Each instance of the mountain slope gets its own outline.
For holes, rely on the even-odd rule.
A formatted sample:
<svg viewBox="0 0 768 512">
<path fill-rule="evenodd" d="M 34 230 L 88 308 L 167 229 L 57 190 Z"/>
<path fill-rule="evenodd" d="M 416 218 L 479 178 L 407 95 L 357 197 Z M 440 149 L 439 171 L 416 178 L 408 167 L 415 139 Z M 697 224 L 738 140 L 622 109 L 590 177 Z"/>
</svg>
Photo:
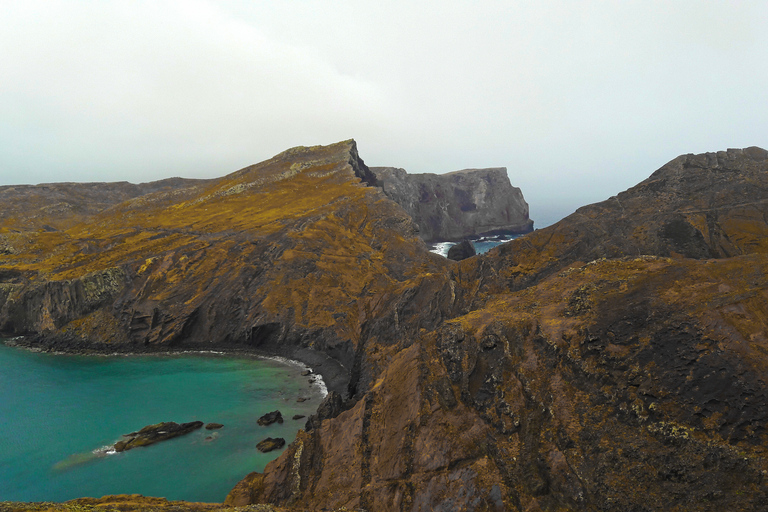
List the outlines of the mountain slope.
<svg viewBox="0 0 768 512">
<path fill-rule="evenodd" d="M 246 347 L 300 357 L 329 357 L 340 365 L 341 380 L 335 387 L 342 392 L 352 374 L 357 380 L 361 341 L 431 326 L 441 318 L 440 308 L 429 307 L 435 314 L 410 323 L 410 318 L 389 322 L 409 301 L 434 302 L 430 287 L 448 287 L 447 261 L 426 251 L 405 211 L 374 188 L 360 184 L 367 171 L 352 140 L 325 147 L 297 148 L 219 179 L 175 191 L 141 195 L 105 208 L 85 221 L 64 230 L 27 230 L 6 220 L 3 225 L 3 242 L 8 249 L 0 264 L 0 331 L 8 336 L 37 334 L 33 342 L 58 349 L 155 350 L 183 346 L 189 348 Z M 316 355 L 296 353 L 310 348 Z"/>
<path fill-rule="evenodd" d="M 248 475 L 231 493 L 227 503 L 268 502 L 311 509 L 344 507 L 371 510 L 759 510 L 768 504 L 768 431 L 768 393 L 763 376 L 768 368 L 768 258 L 761 244 L 764 222 L 750 212 L 763 208 L 768 182 L 768 161 L 759 149 L 678 158 L 640 185 L 608 201 L 583 208 L 560 223 L 458 264 L 453 272 L 457 316 L 414 341 L 384 350 L 389 363 L 370 387 L 333 417 L 324 417 L 259 474 Z M 714 214 L 705 237 L 668 227 L 679 218 L 692 227 L 704 210 Z M 655 181 L 667 179 L 668 189 L 653 190 Z M 725 250 L 724 238 L 740 242 Z M 687 256 L 678 250 L 702 249 Z"/>
</svg>

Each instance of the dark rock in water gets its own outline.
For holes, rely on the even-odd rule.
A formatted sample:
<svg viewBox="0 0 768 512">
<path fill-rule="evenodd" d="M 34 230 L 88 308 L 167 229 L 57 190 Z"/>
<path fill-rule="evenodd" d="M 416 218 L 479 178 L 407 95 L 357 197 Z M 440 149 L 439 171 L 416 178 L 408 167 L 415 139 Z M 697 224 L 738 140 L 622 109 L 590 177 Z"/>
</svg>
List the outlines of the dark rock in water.
<svg viewBox="0 0 768 512">
<path fill-rule="evenodd" d="M 304 402 L 308 400 L 306 397 L 299 397 L 297 400 L 297 402 L 302 403 L 300 402 Z"/>
<path fill-rule="evenodd" d="M 533 231 L 533 222 L 528 217 L 529 209 L 520 189 L 511 185 L 505 168 L 470 169 L 443 174 L 408 174 L 405 170 L 389 167 L 372 167 L 371 171 L 376 175 L 377 184 L 387 196 L 399 204 L 408 212 L 419 227 L 421 239 L 428 241 L 458 240 L 468 236 L 491 234 L 519 234 Z"/>
<path fill-rule="evenodd" d="M 295 414 L 292 419 L 294 420 L 298 420 L 304 418 L 305 416 L 306 415 Z"/>
<path fill-rule="evenodd" d="M 305 370 L 301 372 L 301 376 L 307 376 L 312 374 L 312 371 L 310 370 Z"/>
<path fill-rule="evenodd" d="M 278 449 L 282 448 L 285 444 L 285 439 L 281 438 L 267 438 L 259 442 L 256 446 L 258 450 L 264 453 L 272 451 Z"/>
<path fill-rule="evenodd" d="M 447 258 L 456 261 L 460 261 L 473 256 L 477 254 L 474 246 L 472 242 L 468 240 L 465 240 L 449 248 L 447 255 Z"/>
<path fill-rule="evenodd" d="M 270 412 L 264 415 L 257 420 L 257 423 L 262 426 L 267 426 L 272 424 L 276 422 L 282 424 L 283 422 L 283 418 L 281 413 L 278 409 L 277 411 Z"/>
<path fill-rule="evenodd" d="M 203 422 L 199 421 L 179 424 L 173 422 L 163 422 L 156 424 L 147 426 L 138 431 L 125 435 L 126 439 L 119 441 L 113 446 L 117 453 L 141 446 L 146 446 L 175 437 L 187 434 L 203 426 Z"/>
<path fill-rule="evenodd" d="M 219 429 L 223 427 L 225 425 L 218 423 L 209 423 L 205 425 L 205 429 L 210 430 Z"/>
</svg>

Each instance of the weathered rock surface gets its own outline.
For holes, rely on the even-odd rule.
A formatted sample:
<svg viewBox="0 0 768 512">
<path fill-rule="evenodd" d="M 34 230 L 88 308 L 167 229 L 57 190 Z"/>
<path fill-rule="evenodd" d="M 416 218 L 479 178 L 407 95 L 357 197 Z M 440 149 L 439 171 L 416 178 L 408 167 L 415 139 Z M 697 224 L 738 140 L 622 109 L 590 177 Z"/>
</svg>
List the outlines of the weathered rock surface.
<svg viewBox="0 0 768 512">
<path fill-rule="evenodd" d="M 677 158 L 648 181 L 667 175 L 669 188 L 661 194 L 646 182 L 617 197 L 624 209 L 604 203 L 587 207 L 558 224 L 461 263 L 454 275 L 455 299 L 463 312 L 415 340 L 378 348 L 388 364 L 358 398 L 347 402 L 342 412 L 312 423 L 262 474 L 251 474 L 229 494 L 228 503 L 265 502 L 291 504 L 306 508 L 341 507 L 375 510 L 760 510 L 768 504 L 768 393 L 763 376 L 768 368 L 768 276 L 764 218 L 768 165 L 764 151 L 748 150 Z M 703 244 L 690 230 L 665 227 L 680 216 L 690 223 L 702 213 L 711 219 Z M 613 237 L 609 226 L 616 220 L 631 238 Z M 688 204 L 704 201 L 694 212 Z"/>
<path fill-rule="evenodd" d="M 25 231 L 21 238 L 4 226 L 9 251 L 0 262 L 0 325 L 6 332 L 43 334 L 37 341 L 64 348 L 92 347 L 105 338 L 125 347 L 255 347 L 280 353 L 301 353 L 306 365 L 343 373 L 343 385 L 332 390 L 292 443 L 260 473 L 249 473 L 229 494 L 226 506 L 265 502 L 298 510 L 345 509 L 386 510 L 578 510 L 613 511 L 765 510 L 768 505 L 768 307 L 768 153 L 757 148 L 679 157 L 618 197 L 581 209 L 559 223 L 458 263 L 431 255 L 415 236 L 410 216 L 376 189 L 360 184 L 372 180 L 350 142 L 329 147 L 294 150 L 220 180 L 192 199 L 146 211 L 115 206 L 87 226 L 60 231 Z"/>
<path fill-rule="evenodd" d="M 467 240 L 463 241 L 450 247 L 447 254 L 447 258 L 454 261 L 460 261 L 465 259 L 476 255 L 476 251 L 474 246 L 471 241 Z"/>
<path fill-rule="evenodd" d="M 517 234 L 530 232 L 533 228 L 533 221 L 529 219 L 529 209 L 520 189 L 511 185 L 505 168 L 470 169 L 443 174 L 408 174 L 405 170 L 391 167 L 371 167 L 377 183 L 386 195 L 402 206 L 411 216 L 419 227 L 419 235 L 427 242 L 460 240 L 467 237 L 491 234 Z"/>
<path fill-rule="evenodd" d="M 213 422 L 205 425 L 205 429 L 210 430 L 220 429 L 224 427 L 224 425 L 219 423 L 215 423 Z"/>
<path fill-rule="evenodd" d="M 379 190 L 360 182 L 373 176 L 359 157 L 353 140 L 324 147 L 294 148 L 262 163 L 205 183 L 178 182 L 178 189 L 139 196 L 118 204 L 103 200 L 104 208 L 88 210 L 75 224 L 52 231 L 28 227 L 27 217 L 4 209 L 21 201 L 2 203 L 3 223 L 0 227 L 0 244 L 6 252 L 0 261 L 0 333 L 9 337 L 25 335 L 24 343 L 57 350 L 148 351 L 180 348 L 254 350 L 321 364 L 327 388 L 346 394 L 363 378 L 359 364 L 368 338 L 384 339 L 436 326 L 451 304 L 432 305 L 450 292 L 445 260 L 428 252 L 409 216 Z M 92 198 L 75 187 L 58 187 L 77 211 Z M 66 213 L 49 212 L 32 205 L 36 225 L 49 224 Z M 410 310 L 431 310 L 431 314 L 412 317 Z"/>
<path fill-rule="evenodd" d="M 257 443 L 256 447 L 258 450 L 264 453 L 270 452 L 279 449 L 283 448 L 285 445 L 285 438 L 273 438 L 269 437 Z"/>
<path fill-rule="evenodd" d="M 280 411 L 276 410 L 268 413 L 260 417 L 257 421 L 258 425 L 265 426 L 271 425 L 276 422 L 282 424 L 284 420 Z"/>
<path fill-rule="evenodd" d="M 125 451 L 142 446 L 148 446 L 155 443 L 183 435 L 187 434 L 202 427 L 204 422 L 198 421 L 179 424 L 172 422 L 163 422 L 156 424 L 146 426 L 137 432 L 130 433 L 123 436 L 125 439 L 117 442 L 114 446 L 115 451 L 120 452 Z"/>
</svg>

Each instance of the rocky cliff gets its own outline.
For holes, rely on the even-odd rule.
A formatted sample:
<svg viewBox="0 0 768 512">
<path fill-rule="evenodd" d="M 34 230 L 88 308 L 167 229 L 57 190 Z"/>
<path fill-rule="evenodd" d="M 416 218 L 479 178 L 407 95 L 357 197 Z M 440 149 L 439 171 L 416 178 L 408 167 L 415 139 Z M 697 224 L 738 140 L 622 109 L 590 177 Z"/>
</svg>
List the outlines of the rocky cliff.
<svg viewBox="0 0 768 512">
<path fill-rule="evenodd" d="M 372 386 L 345 404 L 344 410 L 305 433 L 261 474 L 251 474 L 230 493 L 229 503 L 268 502 L 311 508 L 355 507 L 370 510 L 760 510 L 768 504 L 768 405 L 768 392 L 762 377 L 768 364 L 768 311 L 764 305 L 768 293 L 765 207 L 768 165 L 764 150 L 749 149 L 677 158 L 636 187 L 606 202 L 586 207 L 560 223 L 463 262 L 451 271 L 454 318 L 387 349 L 388 363 Z"/>
<path fill-rule="evenodd" d="M 449 287 L 444 259 L 427 251 L 408 215 L 378 190 L 361 182 L 369 171 L 358 155 L 353 140 L 325 147 L 295 148 L 262 163 L 208 182 L 174 181 L 175 187 L 149 186 L 149 192 L 119 202 L 108 198 L 95 204 L 91 190 L 121 190 L 124 185 L 13 187 L 26 197 L 37 197 L 23 216 L 6 212 L 0 232 L 0 331 L 6 336 L 26 336 L 25 341 L 63 350 L 101 349 L 134 351 L 224 347 L 254 349 L 295 357 L 306 361 L 327 360 L 324 370 L 332 388 L 344 394 L 361 378 L 359 361 L 365 349 L 364 340 L 382 340 L 435 326 L 444 316 L 443 306 L 435 303 L 438 290 Z M 46 198 L 70 205 L 67 211 L 79 212 L 76 224 L 60 220 L 67 212 L 38 207 Z M 432 311 L 429 315 L 412 316 L 411 308 Z M 63 229 L 37 227 L 56 224 Z M 18 209 L 23 201 L 8 202 Z"/>
<path fill-rule="evenodd" d="M 533 221 L 528 218 L 529 209 L 520 189 L 511 185 L 505 168 L 470 169 L 443 174 L 408 174 L 405 170 L 391 167 L 371 167 L 377 183 L 387 196 L 402 206 L 411 216 L 419 227 L 419 234 L 426 241 L 456 241 L 468 237 L 495 234 L 517 234 L 530 232 L 533 228 Z"/>
<path fill-rule="evenodd" d="M 406 212 L 373 187 L 352 142 L 325 147 L 296 149 L 188 192 L 176 204 L 143 196 L 108 208 L 84 224 L 60 231 L 23 230 L 4 223 L 1 233 L 11 250 L 0 261 L 0 326 L 5 333 L 32 335 L 31 342 L 67 348 L 95 347 L 110 339 L 110 348 L 248 346 L 279 353 L 320 354 L 338 363 L 343 378 L 291 445 L 261 473 L 248 474 L 227 497 L 227 506 L 266 502 L 290 510 L 350 509 L 381 510 L 574 510 L 616 511 L 763 510 L 768 506 L 768 337 L 768 210 L 768 152 L 758 148 L 678 157 L 635 187 L 604 202 L 582 208 L 559 223 L 457 264 L 427 252 Z"/>
</svg>

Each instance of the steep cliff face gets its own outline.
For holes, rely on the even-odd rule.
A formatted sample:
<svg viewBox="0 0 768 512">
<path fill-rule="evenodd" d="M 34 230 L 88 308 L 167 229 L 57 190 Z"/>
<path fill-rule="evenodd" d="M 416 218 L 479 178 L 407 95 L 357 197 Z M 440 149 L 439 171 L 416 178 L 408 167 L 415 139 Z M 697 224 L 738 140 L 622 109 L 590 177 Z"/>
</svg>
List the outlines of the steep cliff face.
<svg viewBox="0 0 768 512">
<path fill-rule="evenodd" d="M 507 175 L 506 168 L 470 169 L 440 175 L 432 174 L 408 174 L 405 170 L 391 167 L 372 167 L 372 171 L 376 178 L 376 183 L 386 195 L 402 206 L 411 216 L 419 227 L 419 235 L 427 242 L 460 240 L 467 237 L 491 234 L 517 234 L 530 232 L 533 228 L 533 221 L 528 218 L 528 207 L 519 188 L 512 186 Z"/>
<path fill-rule="evenodd" d="M 248 474 L 230 493 L 226 504 L 269 503 L 291 510 L 347 509 L 384 510 L 578 510 L 619 511 L 762 510 L 768 508 L 768 306 L 768 152 L 757 148 L 679 157 L 635 187 L 604 202 L 585 207 L 559 223 L 457 264 L 427 252 L 407 212 L 374 187 L 351 141 L 322 148 L 298 148 L 208 184 L 173 204 L 148 194 L 114 206 L 67 230 L 23 230 L 5 223 L 0 231 L 9 250 L 0 261 L 0 327 L 6 334 L 38 333 L 37 343 L 70 349 L 110 342 L 110 348 L 248 346 L 283 354 L 322 354 L 339 365 L 340 383 L 293 443 L 261 473 Z"/>
<path fill-rule="evenodd" d="M 339 414 L 305 433 L 261 474 L 250 474 L 229 496 L 228 503 L 271 502 L 305 508 L 358 507 L 369 510 L 759 510 L 768 504 L 768 390 L 762 377 L 768 367 L 768 308 L 768 252 L 760 241 L 765 227 L 762 215 L 747 214 L 765 205 L 768 165 L 764 152 L 751 149 L 712 155 L 685 156 L 670 163 L 644 183 L 618 197 L 624 208 L 614 211 L 610 201 L 587 207 L 558 224 L 459 264 L 453 274 L 453 295 L 463 312 L 414 341 L 404 340 L 368 357 L 388 360 L 373 384 Z M 668 237 L 670 219 L 693 219 L 703 211 L 715 216 L 711 223 L 740 249 L 738 256 L 723 252 L 720 259 L 684 257 L 678 250 L 700 236 Z M 605 227 L 620 218 L 623 231 L 637 235 L 624 242 Z M 646 184 L 666 175 L 670 186 L 662 194 Z M 622 254 L 621 249 L 639 248 L 640 256 Z M 694 211 L 690 202 L 703 202 Z"/>
<path fill-rule="evenodd" d="M 301 358 L 322 357 L 339 364 L 331 386 L 345 394 L 350 380 L 353 393 L 357 380 L 367 378 L 359 364 L 366 340 L 386 342 L 389 337 L 433 327 L 445 315 L 438 297 L 450 295 L 445 260 L 428 252 L 406 212 L 376 189 L 360 183 L 368 171 L 352 140 L 326 147 L 294 148 L 268 161 L 203 184 L 137 196 L 117 204 L 108 204 L 85 221 L 63 230 L 27 229 L 27 223 L 4 220 L 0 234 L 6 254 L 0 262 L 0 331 L 7 336 L 26 335 L 28 340 L 61 349 L 152 350 L 181 346 L 201 349 L 220 346 L 247 347 Z M 49 224 L 58 213 L 35 210 L 36 222 Z M 417 318 L 405 313 L 411 306 L 432 312 Z M 77 205 L 77 195 L 70 194 L 65 201 Z"/>
</svg>

